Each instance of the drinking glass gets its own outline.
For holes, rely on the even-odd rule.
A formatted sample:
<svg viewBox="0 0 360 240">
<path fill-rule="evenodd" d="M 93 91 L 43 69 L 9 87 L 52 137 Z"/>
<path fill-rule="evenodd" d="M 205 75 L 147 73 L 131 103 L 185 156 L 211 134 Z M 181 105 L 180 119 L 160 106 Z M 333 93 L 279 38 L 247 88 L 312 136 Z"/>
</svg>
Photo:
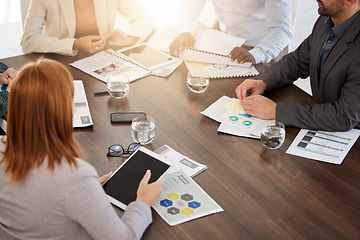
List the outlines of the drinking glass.
<svg viewBox="0 0 360 240">
<path fill-rule="evenodd" d="M 129 92 L 130 88 L 130 83 L 128 75 L 116 71 L 107 75 L 106 79 L 107 83 L 107 89 L 111 97 L 118 99 L 126 97 L 126 96 Z"/>
<path fill-rule="evenodd" d="M 188 73 L 187 78 L 187 85 L 190 90 L 195 93 L 202 93 L 208 88 L 209 84 L 209 78 L 207 77 L 195 77 L 190 75 L 190 73 Z"/>
<path fill-rule="evenodd" d="M 131 127 L 132 137 L 134 141 L 134 142 L 139 143 L 143 145 L 149 144 L 154 138 L 155 134 L 155 124 L 154 120 L 150 117 L 146 116 L 138 116 L 140 117 L 135 117 L 132 121 Z"/>
<path fill-rule="evenodd" d="M 277 149 L 283 144 L 285 137 L 285 128 L 284 124 L 279 121 L 274 121 L 276 122 L 272 125 L 267 126 L 262 130 L 261 137 L 261 141 L 264 146 L 269 149 Z"/>
</svg>

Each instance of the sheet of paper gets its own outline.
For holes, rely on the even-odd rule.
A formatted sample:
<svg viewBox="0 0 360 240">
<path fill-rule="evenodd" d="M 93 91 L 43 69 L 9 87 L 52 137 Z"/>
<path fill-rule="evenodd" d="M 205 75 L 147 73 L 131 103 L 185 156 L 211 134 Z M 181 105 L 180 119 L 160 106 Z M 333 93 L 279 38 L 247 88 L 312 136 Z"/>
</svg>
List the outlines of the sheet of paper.
<svg viewBox="0 0 360 240">
<path fill-rule="evenodd" d="M 196 40 L 194 46 L 195 49 L 211 52 L 224 55 L 228 55 L 234 47 L 241 46 L 242 46 L 246 39 L 240 38 L 220 31 L 213 29 L 207 29 L 200 31 L 197 35 Z"/>
<path fill-rule="evenodd" d="M 343 160 L 351 148 L 358 138 L 360 134 L 360 130 L 355 129 L 345 132 L 329 132 L 313 130 L 301 129 L 301 130 L 296 137 L 286 152 L 286 153 L 298 156 L 326 162 L 336 164 L 341 164 Z"/>
<path fill-rule="evenodd" d="M 254 76 L 258 74 L 258 72 L 254 66 L 248 67 L 237 66 L 229 65 L 225 65 L 209 63 L 201 62 L 185 61 L 186 66 L 191 75 L 196 77 L 201 76 L 206 76 L 212 78 L 220 78 L 235 77 L 239 77 Z"/>
<path fill-rule="evenodd" d="M 181 170 L 180 171 L 169 173 L 165 175 L 165 183 L 163 187 L 163 190 L 156 202 L 152 206 L 165 221 L 171 226 L 173 226 L 182 223 L 211 214 L 223 211 L 223 210 L 201 187 Z"/>
<path fill-rule="evenodd" d="M 232 126 L 226 125 L 228 124 L 221 123 L 218 128 L 217 131 L 219 132 L 228 134 L 242 137 L 246 137 L 251 138 L 260 139 L 260 136 L 251 134 L 249 133 L 243 132 L 242 130 Z"/>
<path fill-rule="evenodd" d="M 201 113 L 210 118 L 214 119 L 214 120 L 235 128 L 242 132 L 254 135 L 259 137 L 263 128 L 268 125 L 274 124 L 274 120 L 263 120 L 249 115 L 244 112 L 246 111 L 240 112 L 236 112 L 240 109 L 239 105 L 235 112 L 234 107 L 235 103 L 230 103 L 233 101 L 240 105 L 239 101 L 239 100 L 234 98 L 230 98 L 226 96 L 220 98 Z M 224 106 L 231 106 L 231 110 Z"/>
<path fill-rule="evenodd" d="M 106 77 L 112 72 L 116 70 L 128 75 L 130 82 L 135 80 L 146 76 L 150 74 L 150 71 L 138 67 L 134 65 L 129 63 L 128 60 L 125 60 L 121 57 L 114 51 L 112 49 L 108 49 L 110 50 L 102 51 L 86 58 L 76 61 L 70 65 L 81 70 L 90 75 L 106 83 Z"/>
<path fill-rule="evenodd" d="M 73 119 L 73 127 L 85 127 L 93 125 L 88 103 L 86 96 L 85 91 L 82 80 L 75 80 L 73 81 L 74 85 L 74 106 L 75 104 Z"/>
<path fill-rule="evenodd" d="M 179 170 L 183 170 L 185 174 L 186 174 L 191 177 L 193 177 L 205 170 L 207 169 L 207 166 L 199 163 L 183 155 L 171 148 L 167 145 L 164 145 L 154 151 L 156 153 L 166 158 L 175 164 L 173 166 L 169 171 L 169 173 L 174 172 Z"/>
<path fill-rule="evenodd" d="M 182 60 L 179 59 L 179 60 L 171 64 L 157 68 L 152 70 L 152 75 L 163 77 L 167 77 L 168 76 L 172 73 L 181 65 L 182 61 Z"/>
</svg>

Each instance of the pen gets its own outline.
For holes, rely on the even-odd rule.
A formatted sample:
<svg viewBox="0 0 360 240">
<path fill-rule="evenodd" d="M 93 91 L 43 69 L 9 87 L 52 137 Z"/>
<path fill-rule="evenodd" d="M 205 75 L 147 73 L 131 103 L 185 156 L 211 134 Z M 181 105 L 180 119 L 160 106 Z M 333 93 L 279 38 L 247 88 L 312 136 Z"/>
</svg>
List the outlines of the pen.
<svg viewBox="0 0 360 240">
<path fill-rule="evenodd" d="M 108 91 L 102 91 L 100 92 L 94 92 L 94 96 L 98 96 L 107 95 L 108 93 Z"/>
</svg>

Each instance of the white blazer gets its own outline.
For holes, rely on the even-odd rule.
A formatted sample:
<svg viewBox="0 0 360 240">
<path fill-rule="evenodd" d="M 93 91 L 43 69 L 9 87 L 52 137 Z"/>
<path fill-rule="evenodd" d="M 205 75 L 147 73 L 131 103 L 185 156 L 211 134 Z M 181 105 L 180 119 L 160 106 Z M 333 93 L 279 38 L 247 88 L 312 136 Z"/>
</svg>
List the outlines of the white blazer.
<svg viewBox="0 0 360 240">
<path fill-rule="evenodd" d="M 73 0 L 32 0 L 24 26 L 22 38 L 20 44 L 24 53 L 40 52 L 43 53 L 56 53 L 73 56 L 77 54 L 77 51 L 73 51 L 73 45 L 75 40 L 76 20 L 74 5 Z M 101 36 L 109 30 L 113 29 L 117 12 L 126 18 L 131 24 L 131 28 L 127 35 L 137 36 L 142 40 L 152 32 L 153 28 L 153 20 L 147 15 L 145 11 L 132 0 L 94 0 L 95 15 L 99 33 Z"/>
</svg>

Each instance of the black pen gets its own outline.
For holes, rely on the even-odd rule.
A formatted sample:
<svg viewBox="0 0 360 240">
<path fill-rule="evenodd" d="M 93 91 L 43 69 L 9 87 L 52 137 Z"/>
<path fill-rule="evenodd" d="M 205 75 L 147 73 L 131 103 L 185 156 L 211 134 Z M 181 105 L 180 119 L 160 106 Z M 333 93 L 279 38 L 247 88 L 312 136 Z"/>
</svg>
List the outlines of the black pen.
<svg viewBox="0 0 360 240">
<path fill-rule="evenodd" d="M 94 92 L 94 96 L 98 96 L 107 95 L 108 93 L 108 91 L 102 91 L 100 92 Z"/>
</svg>

